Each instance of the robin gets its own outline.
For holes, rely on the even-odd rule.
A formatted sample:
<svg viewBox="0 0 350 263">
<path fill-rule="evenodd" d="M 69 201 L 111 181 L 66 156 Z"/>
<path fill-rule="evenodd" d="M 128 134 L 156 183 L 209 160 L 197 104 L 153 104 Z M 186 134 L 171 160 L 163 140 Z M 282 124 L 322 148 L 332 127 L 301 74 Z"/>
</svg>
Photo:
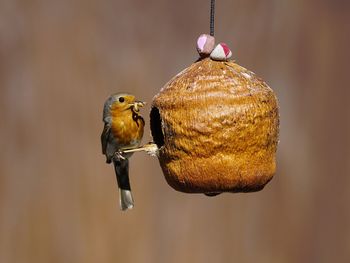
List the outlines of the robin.
<svg viewBox="0 0 350 263">
<path fill-rule="evenodd" d="M 143 135 L 145 122 L 138 110 L 146 104 L 140 101 L 136 101 L 133 95 L 125 93 L 118 93 L 110 96 L 106 101 L 104 105 L 103 116 L 104 128 L 101 137 L 102 151 L 106 158 L 106 163 L 110 163 L 113 162 L 120 194 L 120 206 L 122 211 L 133 208 L 134 204 L 129 181 L 129 163 L 128 159 L 132 156 L 132 152 L 125 153 L 123 150 L 136 148 L 140 145 Z"/>
</svg>

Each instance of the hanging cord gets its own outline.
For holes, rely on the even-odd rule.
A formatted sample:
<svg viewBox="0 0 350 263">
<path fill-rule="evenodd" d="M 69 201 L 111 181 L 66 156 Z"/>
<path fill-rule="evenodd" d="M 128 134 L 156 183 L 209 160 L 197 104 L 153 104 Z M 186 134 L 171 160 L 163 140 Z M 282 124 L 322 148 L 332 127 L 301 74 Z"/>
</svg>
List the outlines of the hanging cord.
<svg viewBox="0 0 350 263">
<path fill-rule="evenodd" d="M 215 9 L 215 0 L 211 0 L 211 4 L 210 17 L 210 35 L 213 36 L 214 36 L 214 25 Z"/>
</svg>

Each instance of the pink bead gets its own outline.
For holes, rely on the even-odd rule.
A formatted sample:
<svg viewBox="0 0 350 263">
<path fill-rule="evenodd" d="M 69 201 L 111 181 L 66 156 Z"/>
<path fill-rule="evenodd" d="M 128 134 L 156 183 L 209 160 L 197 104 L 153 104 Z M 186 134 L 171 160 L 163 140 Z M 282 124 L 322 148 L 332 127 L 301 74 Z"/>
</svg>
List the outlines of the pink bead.
<svg viewBox="0 0 350 263">
<path fill-rule="evenodd" d="M 197 40 L 197 44 L 196 47 L 198 52 L 201 57 L 208 57 L 213 50 L 215 45 L 215 38 L 212 36 L 206 34 L 202 34 L 202 36 L 201 34 Z"/>
</svg>

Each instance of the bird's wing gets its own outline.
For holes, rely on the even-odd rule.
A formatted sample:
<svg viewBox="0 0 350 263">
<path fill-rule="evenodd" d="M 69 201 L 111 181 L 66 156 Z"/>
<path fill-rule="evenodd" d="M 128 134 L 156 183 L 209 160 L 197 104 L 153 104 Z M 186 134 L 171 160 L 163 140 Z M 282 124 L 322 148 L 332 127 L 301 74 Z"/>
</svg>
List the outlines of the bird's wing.
<svg viewBox="0 0 350 263">
<path fill-rule="evenodd" d="M 105 123 L 103 131 L 101 135 L 101 138 L 102 152 L 105 156 L 106 154 L 107 145 L 108 143 L 111 131 L 111 125 L 107 123 Z"/>
</svg>

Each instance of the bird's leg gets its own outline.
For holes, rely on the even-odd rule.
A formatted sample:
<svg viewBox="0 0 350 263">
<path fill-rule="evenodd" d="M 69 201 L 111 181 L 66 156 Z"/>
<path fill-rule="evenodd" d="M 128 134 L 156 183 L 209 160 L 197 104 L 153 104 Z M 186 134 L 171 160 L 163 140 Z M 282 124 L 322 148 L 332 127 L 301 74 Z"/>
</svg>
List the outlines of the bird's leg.
<svg viewBox="0 0 350 263">
<path fill-rule="evenodd" d="M 113 159 L 120 160 L 125 160 L 126 159 L 123 155 L 123 151 L 118 150 L 114 153 L 113 158 Z"/>
</svg>

